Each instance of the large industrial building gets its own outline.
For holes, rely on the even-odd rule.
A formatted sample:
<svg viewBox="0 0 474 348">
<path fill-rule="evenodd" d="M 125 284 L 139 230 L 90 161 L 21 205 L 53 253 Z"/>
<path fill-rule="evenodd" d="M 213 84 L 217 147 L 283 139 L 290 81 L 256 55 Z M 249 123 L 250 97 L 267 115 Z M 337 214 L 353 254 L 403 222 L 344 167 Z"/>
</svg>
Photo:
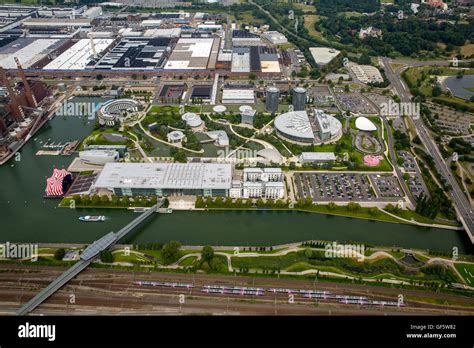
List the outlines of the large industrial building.
<svg viewBox="0 0 474 348">
<path fill-rule="evenodd" d="M 171 39 L 167 38 L 126 38 L 121 40 L 118 44 L 100 59 L 94 67 L 98 69 L 125 70 L 148 70 L 157 68 L 163 65 L 166 56 L 171 50 Z"/>
<path fill-rule="evenodd" d="M 202 70 L 215 68 L 220 40 L 217 38 L 180 38 L 176 45 L 164 68 L 166 70 Z"/>
<path fill-rule="evenodd" d="M 177 73 L 183 76 L 206 76 L 217 72 L 220 76 L 256 74 L 260 76 L 280 77 L 282 72 L 280 64 L 282 59 L 280 50 L 274 47 L 276 43 L 284 41 L 284 37 L 275 32 L 267 32 L 267 39 L 263 40 L 261 35 L 245 30 L 226 31 L 223 27 L 222 15 L 216 14 L 175 12 L 165 13 L 131 13 L 103 14 L 101 7 L 62 7 L 57 9 L 45 7 L 0 6 L 0 65 L 6 69 L 15 69 L 14 57 L 18 57 L 23 66 L 31 71 L 44 72 L 45 77 L 57 72 L 63 75 L 69 70 L 75 76 L 81 76 L 81 72 L 87 77 L 93 74 L 94 70 L 106 70 L 105 75 L 153 71 L 170 77 Z M 10 7 L 12 15 L 7 14 Z"/>
<path fill-rule="evenodd" d="M 71 47 L 60 55 L 55 59 L 43 68 L 47 70 L 81 70 L 85 68 L 94 57 L 96 57 L 111 45 L 114 40 L 112 39 L 82 39 L 77 42 Z"/>
<path fill-rule="evenodd" d="M 276 49 L 264 46 L 235 46 L 232 51 L 231 70 L 232 73 L 245 74 L 252 72 L 259 74 L 278 74 L 281 72 L 278 53 Z"/>
<path fill-rule="evenodd" d="M 119 196 L 149 196 L 156 195 L 160 196 L 187 195 L 196 195 L 205 197 L 228 196 L 232 181 L 232 164 L 202 163 L 107 163 L 99 175 L 94 185 L 95 190 L 108 190 Z"/>
</svg>

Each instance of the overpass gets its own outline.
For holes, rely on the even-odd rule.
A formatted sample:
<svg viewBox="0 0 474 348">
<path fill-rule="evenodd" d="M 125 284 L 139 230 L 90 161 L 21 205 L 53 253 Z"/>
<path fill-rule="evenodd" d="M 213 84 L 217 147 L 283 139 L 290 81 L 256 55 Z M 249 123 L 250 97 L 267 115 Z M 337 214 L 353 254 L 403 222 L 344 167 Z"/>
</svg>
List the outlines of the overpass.
<svg viewBox="0 0 474 348">
<path fill-rule="evenodd" d="M 57 278 L 50 284 L 20 308 L 16 313 L 16 315 L 24 315 L 32 311 L 48 298 L 76 276 L 83 270 L 89 266 L 99 255 L 101 251 L 108 249 L 111 247 L 154 213 L 162 206 L 163 202 L 160 201 L 148 210 L 141 214 L 116 233 L 110 232 L 87 247 L 81 255 L 80 260 Z"/>
</svg>

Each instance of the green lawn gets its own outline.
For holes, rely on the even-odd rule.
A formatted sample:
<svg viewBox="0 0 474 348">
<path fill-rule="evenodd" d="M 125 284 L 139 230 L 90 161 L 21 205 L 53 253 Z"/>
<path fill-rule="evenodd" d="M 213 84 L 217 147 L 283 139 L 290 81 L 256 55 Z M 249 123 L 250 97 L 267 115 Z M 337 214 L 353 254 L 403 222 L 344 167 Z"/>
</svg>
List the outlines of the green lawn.
<svg viewBox="0 0 474 348">
<path fill-rule="evenodd" d="M 472 264 L 470 264 L 458 263 L 454 265 L 469 286 L 474 286 L 474 265 Z"/>
<path fill-rule="evenodd" d="M 186 258 L 179 263 L 180 266 L 186 267 L 191 266 L 196 262 L 198 258 L 194 256 L 191 256 Z"/>
</svg>

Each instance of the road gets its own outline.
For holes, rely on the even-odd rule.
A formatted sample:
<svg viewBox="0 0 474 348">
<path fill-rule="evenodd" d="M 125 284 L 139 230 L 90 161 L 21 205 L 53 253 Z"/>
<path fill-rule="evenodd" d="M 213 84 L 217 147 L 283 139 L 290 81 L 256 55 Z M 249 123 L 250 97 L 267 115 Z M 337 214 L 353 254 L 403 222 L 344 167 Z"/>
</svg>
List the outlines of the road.
<svg viewBox="0 0 474 348">
<path fill-rule="evenodd" d="M 442 156 L 430 133 L 427 129 L 421 117 L 415 117 L 412 119 L 416 129 L 417 133 L 425 146 L 428 152 L 434 159 L 436 168 L 442 177 L 451 185 L 452 189 L 448 194 L 453 201 L 457 213 L 472 243 L 474 243 L 474 213 L 470 204 L 452 173 L 448 165 Z M 404 83 L 401 74 L 408 66 L 394 70 L 391 65 L 391 60 L 386 57 L 379 58 L 385 67 L 386 74 L 392 85 L 396 90 L 402 103 L 407 103 L 411 102 L 412 97 L 408 88 Z"/>
</svg>

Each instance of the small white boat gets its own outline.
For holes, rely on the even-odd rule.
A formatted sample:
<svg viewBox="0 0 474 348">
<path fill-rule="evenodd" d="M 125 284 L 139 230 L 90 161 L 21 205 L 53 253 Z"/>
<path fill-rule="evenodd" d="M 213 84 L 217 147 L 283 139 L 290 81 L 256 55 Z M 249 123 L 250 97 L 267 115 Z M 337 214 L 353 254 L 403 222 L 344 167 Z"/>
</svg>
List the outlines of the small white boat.
<svg viewBox="0 0 474 348">
<path fill-rule="evenodd" d="M 101 222 L 106 220 L 105 216 L 82 216 L 78 218 L 80 219 L 79 220 L 86 222 Z"/>
<path fill-rule="evenodd" d="M 128 209 L 133 210 L 133 212 L 138 213 L 142 213 L 150 209 L 151 208 L 138 207 L 132 208 L 134 207 Z"/>
</svg>

